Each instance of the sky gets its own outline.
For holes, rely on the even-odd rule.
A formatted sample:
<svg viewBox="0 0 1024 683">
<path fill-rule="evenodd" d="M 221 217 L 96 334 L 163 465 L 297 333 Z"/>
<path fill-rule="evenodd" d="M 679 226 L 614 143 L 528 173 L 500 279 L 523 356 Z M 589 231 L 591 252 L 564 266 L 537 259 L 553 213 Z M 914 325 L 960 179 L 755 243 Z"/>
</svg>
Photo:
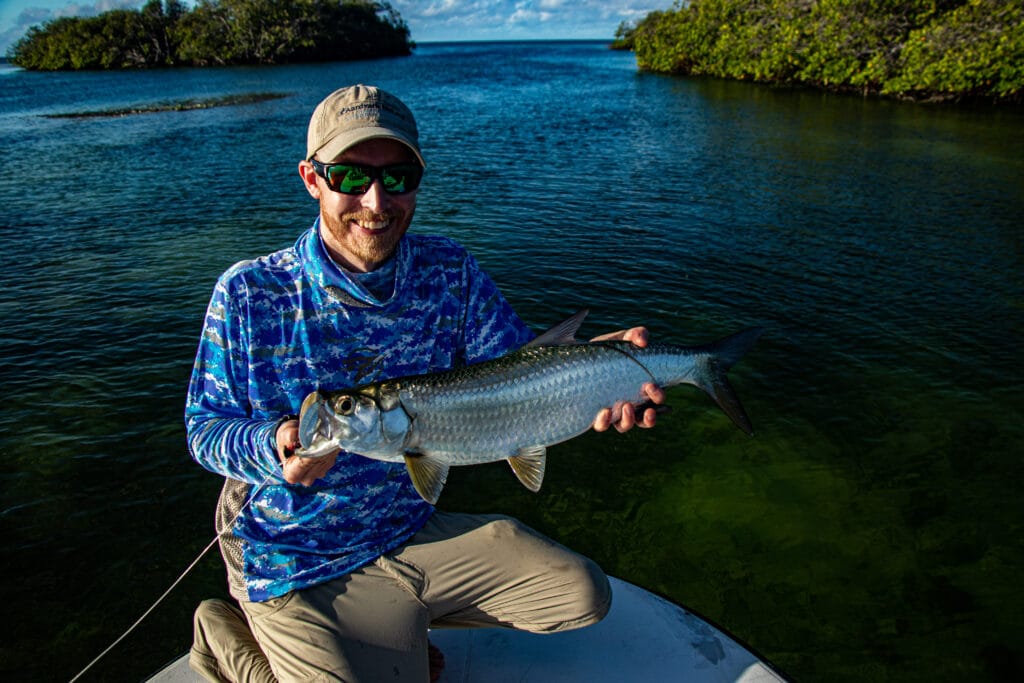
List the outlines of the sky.
<svg viewBox="0 0 1024 683">
<path fill-rule="evenodd" d="M 668 9 L 673 0 L 391 0 L 392 6 L 396 8 L 409 26 L 413 40 L 418 42 L 481 40 L 575 39 L 611 39 L 617 27 L 624 21 L 635 21 L 655 9 Z M 8 47 L 25 33 L 29 26 L 63 16 L 89 16 L 117 8 L 140 8 L 145 0 L 99 0 L 79 2 L 64 0 L 0 0 L 0 55 L 6 54 Z"/>
</svg>

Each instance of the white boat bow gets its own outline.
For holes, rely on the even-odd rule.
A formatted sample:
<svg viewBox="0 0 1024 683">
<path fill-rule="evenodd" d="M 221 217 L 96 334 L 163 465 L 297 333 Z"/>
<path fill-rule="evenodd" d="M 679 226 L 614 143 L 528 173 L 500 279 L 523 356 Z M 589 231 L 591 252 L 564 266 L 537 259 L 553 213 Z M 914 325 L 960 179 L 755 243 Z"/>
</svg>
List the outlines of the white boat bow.
<svg viewBox="0 0 1024 683">
<path fill-rule="evenodd" d="M 689 683 L 785 683 L 786 679 L 758 656 L 718 628 L 684 608 L 625 581 L 611 577 L 613 601 L 609 614 L 598 625 L 548 636 L 502 628 L 431 630 L 431 642 L 444 652 L 446 664 L 440 683 L 572 683 L 685 681 Z M 203 679 L 189 669 L 185 655 L 149 679 L 149 683 L 201 683 Z"/>
</svg>

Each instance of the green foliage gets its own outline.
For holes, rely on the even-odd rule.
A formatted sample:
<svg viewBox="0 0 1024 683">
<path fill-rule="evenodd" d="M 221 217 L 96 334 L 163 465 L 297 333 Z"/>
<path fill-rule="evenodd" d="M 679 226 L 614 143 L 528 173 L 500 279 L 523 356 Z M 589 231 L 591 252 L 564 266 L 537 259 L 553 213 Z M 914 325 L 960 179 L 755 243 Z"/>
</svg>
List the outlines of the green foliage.
<svg viewBox="0 0 1024 683">
<path fill-rule="evenodd" d="M 779 83 L 795 83 L 913 97 L 957 97 L 966 95 L 1019 100 L 1024 90 L 1024 9 L 1020 3 L 1001 0 L 693 0 L 685 5 L 678 2 L 668 11 L 651 13 L 634 27 L 619 26 L 618 42 L 635 50 L 640 69 Z"/>
<path fill-rule="evenodd" d="M 141 10 L 115 10 L 90 18 L 62 18 L 32 29 L 10 49 L 9 57 L 15 65 L 34 70 L 141 68 L 174 65 L 214 65 L 328 61 L 410 54 L 412 45 L 407 25 L 389 3 L 366 0 L 202 0 L 190 11 L 178 0 L 149 0 Z"/>
<path fill-rule="evenodd" d="M 625 50 L 635 50 L 636 36 L 638 32 L 645 32 L 649 34 L 653 29 L 653 27 L 659 20 L 663 12 L 659 11 L 652 11 L 645 17 L 639 21 L 633 24 L 626 22 L 622 22 L 616 30 L 615 34 L 615 38 L 611 46 L 612 49 Z"/>
<path fill-rule="evenodd" d="M 1020 3 L 995 0 L 974 0 L 951 12 L 944 22 L 934 22 L 910 32 L 902 56 L 902 69 L 884 84 L 885 92 L 895 92 L 988 95 L 1003 97 L 1020 96 L 1024 89 L 1024 7 Z"/>
</svg>

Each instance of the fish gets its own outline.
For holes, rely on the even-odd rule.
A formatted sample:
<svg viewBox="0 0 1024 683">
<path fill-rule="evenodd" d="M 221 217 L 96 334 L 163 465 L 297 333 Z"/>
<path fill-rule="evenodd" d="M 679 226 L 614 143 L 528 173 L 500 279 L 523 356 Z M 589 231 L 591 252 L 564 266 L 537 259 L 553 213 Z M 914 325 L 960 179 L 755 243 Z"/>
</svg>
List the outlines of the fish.
<svg viewBox="0 0 1024 683">
<path fill-rule="evenodd" d="M 300 409 L 298 457 L 317 458 L 344 451 L 388 462 L 404 462 L 416 491 L 428 502 L 436 505 L 451 467 L 507 460 L 519 481 L 532 492 L 540 491 L 545 471 L 547 448 L 587 432 L 599 411 L 620 401 L 641 404 L 647 399 L 641 388 L 647 381 L 665 387 L 691 383 L 708 393 L 731 420 L 748 435 L 754 432 L 750 421 L 727 379 L 726 372 L 751 349 L 764 330 L 755 326 L 708 344 L 694 346 L 654 343 L 642 348 L 625 341 L 576 342 L 575 335 L 588 312 L 585 308 L 517 350 L 495 359 L 450 370 L 391 379 L 340 390 L 314 390 L 307 395 Z"/>
</svg>

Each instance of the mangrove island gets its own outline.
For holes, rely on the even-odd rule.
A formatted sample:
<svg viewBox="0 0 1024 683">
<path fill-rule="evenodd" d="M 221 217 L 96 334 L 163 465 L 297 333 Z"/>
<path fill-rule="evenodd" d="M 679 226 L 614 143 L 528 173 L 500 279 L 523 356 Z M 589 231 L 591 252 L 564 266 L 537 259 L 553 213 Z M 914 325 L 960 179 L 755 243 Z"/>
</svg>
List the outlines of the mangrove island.
<svg viewBox="0 0 1024 683">
<path fill-rule="evenodd" d="M 1024 3 L 1001 0 L 909 0 L 897 3 L 884 0 L 693 0 L 677 3 L 669 10 L 652 12 L 635 24 L 620 24 L 613 47 L 634 50 L 639 68 L 649 71 L 799 85 L 923 100 L 984 99 L 1001 102 L 1020 102 L 1024 93 Z"/>
<path fill-rule="evenodd" d="M 64 17 L 30 29 L 7 53 L 12 64 L 31 70 L 129 69 L 174 66 L 197 66 L 318 62 L 409 55 L 413 47 L 406 23 L 388 2 L 373 0 L 303 0 L 299 2 L 278 2 L 274 0 L 201 0 L 190 10 L 179 0 L 150 0 L 139 10 L 113 10 L 88 18 Z"/>
</svg>

